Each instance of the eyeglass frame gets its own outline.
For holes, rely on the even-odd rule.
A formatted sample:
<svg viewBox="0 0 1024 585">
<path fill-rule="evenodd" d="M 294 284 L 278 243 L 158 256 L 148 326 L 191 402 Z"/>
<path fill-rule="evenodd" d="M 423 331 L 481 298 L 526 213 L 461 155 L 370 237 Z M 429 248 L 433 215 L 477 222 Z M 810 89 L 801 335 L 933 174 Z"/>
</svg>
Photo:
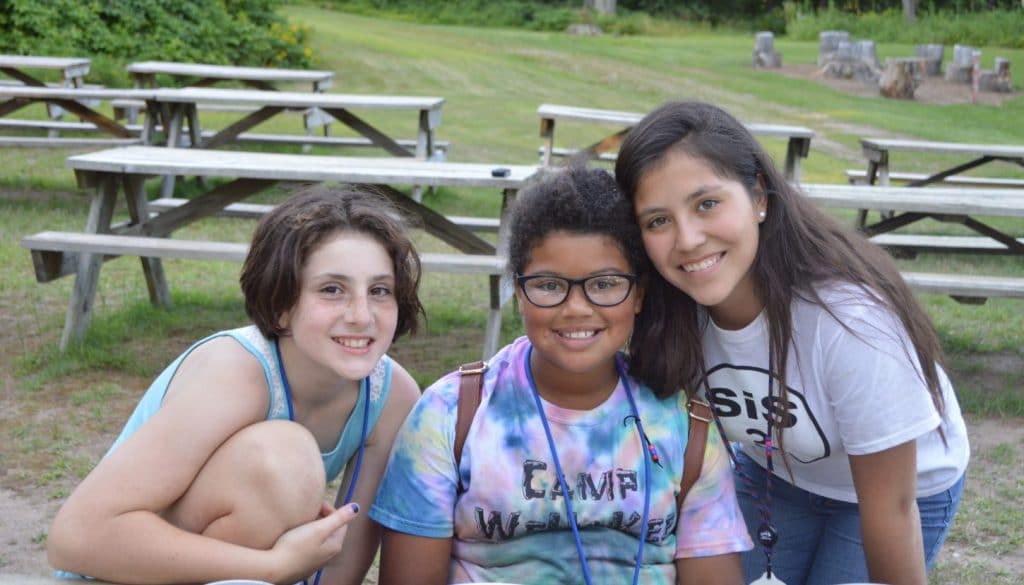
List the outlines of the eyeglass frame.
<svg viewBox="0 0 1024 585">
<path fill-rule="evenodd" d="M 626 301 L 636 286 L 639 279 L 638 275 L 627 273 L 604 273 L 590 276 L 580 279 L 573 279 L 562 276 L 546 274 L 537 274 L 529 275 L 515 274 L 514 279 L 528 302 L 539 308 L 553 308 L 564 304 L 569 298 L 575 285 L 580 287 L 587 302 L 597 307 L 608 308 L 620 305 Z M 602 277 L 616 277 L 625 278 L 629 284 L 628 288 L 621 301 L 611 304 L 596 303 L 590 296 L 585 286 L 586 281 Z M 525 287 L 525 283 L 538 278 L 549 278 L 556 279 L 569 283 L 564 298 L 557 303 L 549 305 L 541 305 L 531 299 Z"/>
</svg>

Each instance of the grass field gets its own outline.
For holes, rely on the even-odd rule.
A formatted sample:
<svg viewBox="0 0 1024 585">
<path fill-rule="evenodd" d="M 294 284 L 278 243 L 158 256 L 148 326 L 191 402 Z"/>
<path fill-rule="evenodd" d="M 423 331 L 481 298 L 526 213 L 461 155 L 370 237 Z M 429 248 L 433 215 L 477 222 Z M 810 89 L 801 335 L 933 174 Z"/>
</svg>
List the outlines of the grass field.
<svg viewBox="0 0 1024 585">
<path fill-rule="evenodd" d="M 537 106 L 545 102 L 644 112 L 668 99 L 693 98 L 719 103 L 746 121 L 809 126 L 817 131 L 802 179 L 818 183 L 844 183 L 843 169 L 864 167 L 857 140 L 863 136 L 893 136 L 965 142 L 1024 144 L 1024 99 L 1018 95 L 999 106 L 962 104 L 940 105 L 853 96 L 810 79 L 800 79 L 750 68 L 751 36 L 698 30 L 665 37 L 570 37 L 563 34 L 418 25 L 334 13 L 304 4 L 287 8 L 288 17 L 311 25 L 320 67 L 338 73 L 332 92 L 437 95 L 447 98 L 438 139 L 451 141 L 450 161 L 528 164 L 537 162 L 538 131 Z M 71 284 L 69 279 L 41 286 L 34 281 L 30 256 L 17 245 L 22 236 L 46 229 L 82 229 L 88 205 L 88 192 L 78 190 L 63 162 L 69 150 L 0 150 L 0 363 L 4 383 L 0 421 L 0 488 L 57 502 L 97 461 L 150 379 L 188 343 L 210 331 L 243 323 L 235 263 L 168 261 L 165 265 L 176 305 L 170 312 L 151 309 L 136 259 L 117 259 L 104 265 L 91 331 L 85 343 L 61 355 L 56 350 Z M 980 428 L 1015 428 L 1024 418 L 1024 395 L 1018 384 L 1024 373 L 1024 302 L 992 300 L 981 306 L 962 306 L 945 297 L 923 298 L 942 336 L 962 405 Z M 934 583 L 1016 584 L 1024 570 L 1024 522 L 1017 511 L 1024 508 L 1024 453 L 1017 442 L 999 436 L 976 444 L 975 467 L 960 514 Z M 457 364 L 477 358 L 487 298 L 482 278 L 427 275 L 422 292 L 430 318 L 424 335 L 399 341 L 393 352 L 424 385 Z M 1024 276 L 1024 261 L 1014 258 L 923 256 L 902 265 L 919 270 Z M 449 214 L 497 216 L 501 200 L 491 191 L 443 190 L 427 196 L 428 205 Z M 182 230 L 180 237 L 248 240 L 254 223 L 238 220 L 214 220 Z M 558 126 L 557 143 L 570 146 L 592 142 L 613 128 L 565 124 Z M 787 65 L 815 63 L 817 44 L 782 40 L 775 41 Z M 416 127 L 410 116 L 373 116 L 371 121 L 402 137 L 411 137 Z M 923 171 L 953 160 L 904 154 L 892 163 L 898 170 Z M 983 48 L 986 67 L 996 54 L 1024 64 L 1024 51 Z M 1023 169 L 989 164 L 980 175 L 1024 177 Z M 302 123 L 293 118 L 267 124 L 267 131 L 298 132 Z M 913 47 L 881 44 L 878 57 L 913 55 Z M 521 331 L 511 307 L 506 313 L 505 341 Z M 416 242 L 424 250 L 441 251 L 445 245 L 419 233 Z M 999 225 L 1024 237 L 1024 222 L 1001 219 Z M 956 228 L 934 222 L 925 228 L 936 233 L 959 233 Z M 765 144 L 781 162 L 785 144 L 773 141 Z M 283 195 L 277 190 L 257 199 L 272 202 Z M 227 116 L 211 116 L 207 125 L 225 124 Z M 9 561 L 0 547 L 0 573 Z M 31 535 L 40 547 L 46 532 Z"/>
</svg>

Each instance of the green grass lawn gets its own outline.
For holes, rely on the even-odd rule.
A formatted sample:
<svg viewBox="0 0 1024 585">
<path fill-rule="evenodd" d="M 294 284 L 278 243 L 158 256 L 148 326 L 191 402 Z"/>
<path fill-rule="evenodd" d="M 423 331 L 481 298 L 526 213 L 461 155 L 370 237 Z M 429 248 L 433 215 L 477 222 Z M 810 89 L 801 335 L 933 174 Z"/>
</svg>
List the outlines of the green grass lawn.
<svg viewBox="0 0 1024 585">
<path fill-rule="evenodd" d="M 347 93 L 437 95 L 446 98 L 438 139 L 451 141 L 450 161 L 535 164 L 540 140 L 536 107 L 543 102 L 644 112 L 669 99 L 696 98 L 724 106 L 745 121 L 809 126 L 817 132 L 802 180 L 819 183 L 845 183 L 844 169 L 865 167 L 857 141 L 861 136 L 897 136 L 946 141 L 1024 144 L 1024 98 L 1018 96 L 998 106 L 927 104 L 848 95 L 817 82 L 750 68 L 753 35 L 696 31 L 660 37 L 571 37 L 558 33 L 420 25 L 341 14 L 306 4 L 286 8 L 287 17 L 313 27 L 313 45 L 321 60 L 316 66 L 338 73 L 332 91 Z M 70 152 L 58 149 L 0 150 L 0 312 L 4 323 L 11 396 L 22 401 L 44 395 L 68 401 L 76 386 L 94 389 L 73 399 L 86 406 L 110 396 L 135 396 L 139 381 L 151 378 L 188 343 L 210 331 L 245 322 L 237 285 L 239 264 L 167 260 L 164 265 L 177 307 L 169 311 L 151 309 L 137 258 L 120 258 L 104 265 L 88 342 L 62 355 L 55 351 L 72 282 L 68 279 L 41 286 L 34 281 L 30 255 L 17 245 L 23 235 L 46 229 L 82 229 L 88 208 L 88 192 L 78 190 L 63 161 Z M 962 306 L 943 296 L 923 298 L 950 354 L 950 364 L 965 410 L 977 415 L 1024 417 L 1024 394 L 1018 389 L 1024 362 L 1024 302 L 992 300 L 982 306 Z M 486 285 L 481 278 L 432 274 L 425 276 L 422 294 L 430 317 L 424 335 L 398 342 L 394 352 L 423 385 L 459 364 L 478 357 L 487 298 Z M 1024 276 L 1022 259 L 925 256 L 899 262 L 904 269 Z M 498 216 L 501 197 L 490 191 L 443 189 L 426 197 L 428 205 L 448 214 Z M 945 567 L 937 578 L 939 583 L 1010 583 L 1012 577 L 983 562 Z M 248 241 L 253 222 L 221 219 L 187 227 L 179 237 Z M 1021 557 L 1024 526 L 1000 523 L 973 506 L 971 534 L 996 535 Z M 1024 502 L 1019 456 L 1009 446 L 996 448 L 992 460 L 1018 477 L 1002 495 L 1018 509 Z M 561 123 L 556 130 L 556 144 L 575 147 L 595 141 L 615 128 Z M 813 64 L 817 55 L 816 42 L 776 41 L 787 65 Z M 412 115 L 367 115 L 367 119 L 399 137 L 414 137 L 416 125 Z M 951 164 L 955 159 L 901 153 L 893 168 L 915 171 Z M 30 451 L 34 425 L 30 420 L 0 433 Z M 298 117 L 284 117 L 257 131 L 302 132 Z M 913 55 L 913 46 L 880 44 L 878 57 Z M 511 307 L 507 309 L 503 339 L 510 340 L 522 330 Z M 1024 177 L 1024 169 L 989 164 L 982 174 Z M 996 54 L 1024 64 L 1024 51 L 983 48 L 986 60 Z M 419 233 L 415 241 L 424 250 L 446 250 L 441 242 Z M 999 226 L 1024 237 L 1024 221 L 1000 219 Z M 99 432 L 114 434 L 123 421 L 112 417 L 99 425 Z M 779 162 L 784 158 L 785 143 L 771 140 L 766 145 Z M 930 223 L 923 228 L 935 233 L 962 233 L 947 224 Z M 223 114 L 203 117 L 208 127 L 224 126 L 231 118 Z M 258 197 L 258 202 L 281 199 L 280 190 Z M 81 475 L 81 464 L 61 473 Z M 115 382 L 95 383 L 95 378 L 111 378 Z"/>
</svg>

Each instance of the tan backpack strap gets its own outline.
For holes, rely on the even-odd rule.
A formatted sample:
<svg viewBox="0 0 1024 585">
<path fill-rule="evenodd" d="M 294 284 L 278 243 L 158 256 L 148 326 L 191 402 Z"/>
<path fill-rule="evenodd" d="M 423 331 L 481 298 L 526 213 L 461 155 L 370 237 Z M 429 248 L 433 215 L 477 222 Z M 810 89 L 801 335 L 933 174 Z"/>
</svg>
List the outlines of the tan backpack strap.
<svg viewBox="0 0 1024 585">
<path fill-rule="evenodd" d="M 459 472 L 463 447 L 471 425 L 481 401 L 483 375 L 487 368 L 486 362 L 478 361 L 459 366 L 459 372 L 461 376 L 457 406 L 457 415 L 453 448 L 455 460 L 459 494 L 465 491 Z"/>
<path fill-rule="evenodd" d="M 697 398 L 691 398 L 687 403 L 689 425 L 687 444 L 684 456 L 684 467 L 680 487 L 680 491 L 677 497 L 677 508 L 680 514 L 686 497 L 692 487 L 698 479 L 702 469 L 709 428 L 713 414 L 709 404 Z"/>
</svg>

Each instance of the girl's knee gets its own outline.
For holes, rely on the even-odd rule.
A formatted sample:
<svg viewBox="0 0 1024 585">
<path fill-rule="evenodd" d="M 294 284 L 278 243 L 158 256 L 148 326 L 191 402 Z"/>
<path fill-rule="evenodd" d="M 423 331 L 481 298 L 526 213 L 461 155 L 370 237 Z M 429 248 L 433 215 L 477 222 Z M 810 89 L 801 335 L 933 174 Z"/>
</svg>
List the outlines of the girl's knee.
<svg viewBox="0 0 1024 585">
<path fill-rule="evenodd" d="M 222 449 L 233 450 L 232 456 L 238 476 L 239 485 L 262 495 L 268 505 L 273 505 L 275 510 L 299 515 L 295 519 L 314 517 L 318 514 L 324 494 L 326 479 L 323 463 L 316 440 L 309 431 L 300 425 L 287 421 L 265 421 L 243 429 L 225 443 Z"/>
</svg>

